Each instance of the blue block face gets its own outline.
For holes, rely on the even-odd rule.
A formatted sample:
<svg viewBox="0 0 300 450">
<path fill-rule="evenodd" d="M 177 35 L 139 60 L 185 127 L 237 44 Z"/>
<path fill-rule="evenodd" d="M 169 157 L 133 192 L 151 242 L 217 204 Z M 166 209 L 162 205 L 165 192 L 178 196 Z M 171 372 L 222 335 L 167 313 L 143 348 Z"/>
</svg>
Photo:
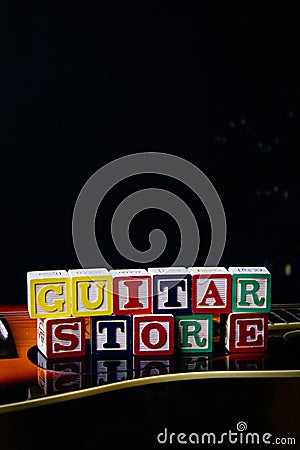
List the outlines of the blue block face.
<svg viewBox="0 0 300 450">
<path fill-rule="evenodd" d="M 173 274 L 169 275 L 163 274 L 165 275 L 153 275 L 153 314 L 167 314 L 180 315 L 191 314 L 191 275 Z"/>
<path fill-rule="evenodd" d="M 91 317 L 91 322 L 90 326 L 91 330 L 91 355 L 97 355 L 103 358 L 109 357 L 110 358 L 117 358 L 129 356 L 132 352 L 132 320 L 131 316 L 99 316 L 95 317 Z"/>
</svg>

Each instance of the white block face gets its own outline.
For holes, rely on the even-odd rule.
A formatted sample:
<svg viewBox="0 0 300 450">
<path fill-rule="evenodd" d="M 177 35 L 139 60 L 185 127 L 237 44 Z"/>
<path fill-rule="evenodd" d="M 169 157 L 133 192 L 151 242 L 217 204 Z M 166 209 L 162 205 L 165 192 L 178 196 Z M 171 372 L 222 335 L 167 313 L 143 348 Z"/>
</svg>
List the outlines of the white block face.
<svg viewBox="0 0 300 450">
<path fill-rule="evenodd" d="M 128 334 L 127 325 L 127 321 L 119 319 L 117 320 L 111 320 L 107 321 L 103 320 L 97 324 L 96 347 L 96 351 L 112 351 L 119 352 L 122 350 L 127 350 L 127 332 Z M 107 344 L 108 340 L 107 329 L 105 326 L 106 323 L 108 326 L 113 323 L 118 324 L 122 323 L 122 330 L 120 327 L 116 327 L 115 332 L 115 340 L 113 340 L 121 346 L 117 348 L 115 347 L 112 348 L 104 347 L 104 344 Z M 100 333 L 99 326 L 100 324 L 104 326 Z"/>
<path fill-rule="evenodd" d="M 149 275 L 146 269 L 121 269 L 119 270 L 110 270 L 109 272 L 112 277 L 126 277 L 143 276 L 147 276 Z"/>
<path fill-rule="evenodd" d="M 52 339 L 51 340 L 51 349 L 52 353 L 58 354 L 62 352 L 65 352 L 68 347 L 70 343 L 70 339 L 68 337 L 69 333 L 77 337 L 78 345 L 67 351 L 71 354 L 75 352 L 81 351 L 81 336 L 84 331 L 81 324 L 76 321 L 74 323 L 78 324 L 78 329 L 74 329 L 70 330 L 69 326 L 72 325 L 72 321 L 65 324 L 61 323 L 56 324 L 56 323 L 51 324 Z M 62 348 L 57 351 L 56 344 L 60 346 L 64 346 L 66 348 Z M 61 339 L 61 334 L 65 335 L 65 339 Z"/>
<path fill-rule="evenodd" d="M 35 297 L 36 301 L 36 313 L 39 315 L 43 315 L 45 312 L 45 308 L 51 309 L 51 310 L 47 312 L 50 316 L 51 315 L 52 308 L 55 308 L 53 312 L 55 314 L 59 310 L 60 313 L 67 312 L 67 304 L 66 300 L 67 296 L 67 288 L 64 282 L 59 283 L 59 279 L 57 282 L 41 284 L 36 284 L 34 288 Z M 44 302 L 47 306 L 45 307 Z"/>
<path fill-rule="evenodd" d="M 159 309 L 163 310 L 164 308 L 169 309 L 164 306 L 168 301 L 168 287 L 164 285 L 165 281 L 171 282 L 175 284 L 180 282 L 180 283 L 184 282 L 184 290 L 179 284 L 177 287 L 177 300 L 182 305 L 175 307 L 177 306 L 172 306 L 172 310 L 178 309 L 179 313 L 182 308 L 188 308 L 189 304 L 188 299 L 189 292 L 188 291 L 188 283 L 187 279 L 177 278 L 179 279 L 173 278 L 167 278 L 165 279 L 161 279 L 157 280 L 157 284 L 158 288 L 157 293 L 157 305 Z"/>
<path fill-rule="evenodd" d="M 215 305 L 216 301 L 215 297 L 207 297 L 205 300 L 205 305 L 201 304 L 204 297 L 208 290 L 208 288 L 212 280 L 224 305 L 227 303 L 227 286 L 228 280 L 225 278 L 215 278 L 211 277 L 208 279 L 204 278 L 200 278 L 196 279 L 196 295 L 197 307 L 201 306 L 202 308 L 206 306 L 211 307 Z"/>
<path fill-rule="evenodd" d="M 130 289 L 125 283 L 129 282 L 136 281 L 140 283 L 137 289 L 138 300 L 141 304 L 143 308 L 148 308 L 149 304 L 149 297 L 151 294 L 149 291 L 149 286 L 148 279 L 142 278 L 131 278 L 126 280 L 118 280 L 118 299 L 119 309 L 125 312 L 130 310 L 130 308 L 124 306 L 128 304 L 130 297 Z"/>
<path fill-rule="evenodd" d="M 229 273 L 227 269 L 224 267 L 208 267 L 204 266 L 206 267 L 189 267 L 188 269 L 190 274 L 193 275 L 202 275 L 223 274 L 227 274 Z"/>
<path fill-rule="evenodd" d="M 203 343 L 201 346 L 201 350 L 209 349 L 210 345 L 209 332 L 209 323 L 208 319 L 193 319 L 193 322 L 197 322 L 200 326 L 200 330 L 197 334 L 197 339 L 193 333 L 194 329 L 194 325 L 191 325 L 191 333 L 187 337 L 187 343 L 190 345 L 185 346 L 181 345 L 181 349 L 200 349 L 199 344 L 198 346 L 199 341 Z M 178 321 L 178 327 L 179 341 L 182 342 L 183 340 L 183 323 L 186 322 L 183 318 Z"/>
<path fill-rule="evenodd" d="M 255 275 L 255 273 L 260 274 L 270 274 L 266 267 L 229 267 L 228 270 L 229 273 L 234 274 L 250 274 Z"/>
<path fill-rule="evenodd" d="M 268 294 L 267 289 L 267 285 L 268 281 L 264 278 L 259 278 L 251 277 L 249 284 L 250 291 L 252 286 L 250 281 L 256 281 L 259 285 L 259 289 L 255 292 L 259 299 L 264 299 L 264 302 L 258 307 L 254 300 L 254 296 L 250 293 L 245 295 L 245 302 L 243 299 L 243 308 L 249 308 L 249 310 L 258 309 L 258 308 L 265 309 L 267 306 L 267 296 Z M 238 306 L 241 299 L 241 287 L 240 280 L 245 281 L 245 278 L 236 278 L 235 282 L 236 284 L 236 293 L 237 291 L 236 300 L 236 306 Z"/>
<path fill-rule="evenodd" d="M 146 322 L 141 321 L 139 324 L 139 328 L 138 332 L 139 336 L 139 346 L 140 351 L 145 351 L 149 352 L 151 351 L 155 354 L 157 351 L 157 349 L 148 347 L 143 341 L 142 337 L 143 330 L 148 326 L 153 324 L 153 322 L 145 321 Z M 169 350 L 170 346 L 170 338 L 169 340 L 170 332 L 170 323 L 167 321 L 160 320 L 159 325 L 163 327 L 166 331 L 166 339 L 163 345 L 159 346 L 159 351 L 165 351 Z M 161 336 L 159 331 L 155 328 L 151 328 L 147 335 L 149 339 L 151 345 L 155 346 L 159 343 Z"/>
<path fill-rule="evenodd" d="M 148 268 L 148 271 L 149 275 L 177 275 L 177 274 L 181 275 L 185 275 L 189 273 L 188 269 L 184 267 L 175 267 L 171 266 L 171 267 L 150 268 Z"/>
<path fill-rule="evenodd" d="M 98 313 L 102 312 L 107 312 L 109 308 L 108 297 L 111 289 L 108 285 L 107 281 L 101 280 L 102 281 L 89 281 L 87 286 L 87 281 L 76 281 L 76 309 L 78 313 L 87 313 L 91 312 L 96 315 Z"/>
<path fill-rule="evenodd" d="M 46 355 L 47 353 L 47 348 L 46 344 L 47 340 L 46 331 L 45 320 L 38 319 L 37 322 L 37 343 L 38 349 L 43 353 L 41 354 Z"/>
<path fill-rule="evenodd" d="M 235 324 L 235 340 L 237 348 L 244 348 L 246 349 L 250 347 L 255 347 L 259 348 L 265 345 L 257 345 L 257 340 L 258 336 L 261 336 L 264 344 L 264 320 L 261 318 L 257 318 L 251 319 L 247 318 L 247 324 L 246 331 L 252 331 L 252 333 L 247 334 L 246 337 L 247 346 L 243 346 L 238 344 L 240 341 L 240 333 L 241 327 L 240 325 L 243 319 L 236 319 Z"/>
</svg>

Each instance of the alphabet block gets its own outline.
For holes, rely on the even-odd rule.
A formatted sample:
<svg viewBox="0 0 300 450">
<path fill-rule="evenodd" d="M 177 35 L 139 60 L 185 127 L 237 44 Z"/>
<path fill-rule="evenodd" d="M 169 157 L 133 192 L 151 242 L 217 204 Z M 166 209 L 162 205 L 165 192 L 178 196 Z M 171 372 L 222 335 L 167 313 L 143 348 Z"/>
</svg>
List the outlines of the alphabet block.
<svg viewBox="0 0 300 450">
<path fill-rule="evenodd" d="M 177 345 L 176 347 L 178 352 L 187 353 L 207 353 L 212 351 L 213 339 L 213 326 L 212 315 L 198 315 L 194 314 L 189 316 L 176 316 L 175 319 L 176 327 L 175 329 Z"/>
<path fill-rule="evenodd" d="M 268 324 L 268 314 L 264 313 L 263 314 L 253 313 L 230 313 L 227 318 L 225 336 L 225 347 L 230 352 L 242 352 L 246 353 L 253 352 L 263 352 L 267 350 Z"/>
<path fill-rule="evenodd" d="M 68 271 L 71 283 L 71 293 L 72 313 L 73 317 L 91 316 L 109 315 L 113 313 L 112 294 L 112 278 L 107 269 L 103 268 L 99 269 L 90 269 L 70 270 Z"/>
<path fill-rule="evenodd" d="M 164 356 L 156 357 L 152 356 L 151 358 L 147 357 L 143 357 L 137 356 L 134 357 L 134 378 L 140 378 L 152 376 L 164 375 L 169 374 L 174 372 L 174 359 L 173 355 L 168 357 Z"/>
<path fill-rule="evenodd" d="M 151 277 L 145 269 L 130 269 L 128 270 L 110 270 L 110 274 L 112 275 L 113 283 L 113 312 L 117 315 L 122 315 L 152 314 L 152 282 Z"/>
<path fill-rule="evenodd" d="M 189 271 L 192 277 L 192 312 L 196 314 L 228 314 L 231 310 L 231 275 L 225 267 L 189 267 Z"/>
<path fill-rule="evenodd" d="M 191 276 L 188 270 L 182 267 L 168 267 L 166 268 L 148 268 L 148 272 L 152 278 L 153 308 L 153 314 L 191 314 Z"/>
<path fill-rule="evenodd" d="M 133 352 L 135 356 L 165 355 L 172 355 L 174 352 L 174 315 L 157 315 L 133 316 Z"/>
<path fill-rule="evenodd" d="M 56 271 L 36 271 L 28 272 L 27 275 L 28 311 L 31 318 L 52 318 L 67 317 L 71 316 L 70 282 L 67 270 L 58 270 Z"/>
<path fill-rule="evenodd" d="M 37 345 L 40 352 L 48 358 L 79 357 L 84 356 L 86 348 L 85 331 L 85 318 L 70 318 L 56 319 L 49 318 L 45 319 L 37 319 Z"/>
<path fill-rule="evenodd" d="M 90 326 L 91 328 L 91 354 L 100 356 L 103 358 L 109 357 L 116 358 L 125 357 L 130 355 L 132 351 L 132 316 L 114 316 L 92 317 Z"/>
<path fill-rule="evenodd" d="M 228 271 L 232 274 L 232 312 L 251 312 L 266 313 L 270 311 L 271 305 L 271 273 L 264 267 L 229 267 Z"/>
</svg>

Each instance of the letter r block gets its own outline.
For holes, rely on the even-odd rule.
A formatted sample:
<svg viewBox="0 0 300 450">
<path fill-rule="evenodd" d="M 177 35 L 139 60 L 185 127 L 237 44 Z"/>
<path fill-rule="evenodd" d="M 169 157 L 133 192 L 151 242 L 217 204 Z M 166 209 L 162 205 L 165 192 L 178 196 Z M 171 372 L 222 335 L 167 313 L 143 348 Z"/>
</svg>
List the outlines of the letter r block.
<svg viewBox="0 0 300 450">
<path fill-rule="evenodd" d="M 91 345 L 91 352 L 93 355 L 97 355 L 103 358 L 119 358 L 129 356 L 132 354 L 132 316 L 112 316 L 91 317 L 91 337 L 90 341 Z"/>
<path fill-rule="evenodd" d="M 232 274 L 232 312 L 247 312 L 251 313 L 255 312 L 262 313 L 266 313 L 270 312 L 271 306 L 271 273 L 264 267 L 231 267 L 227 270 Z"/>
<path fill-rule="evenodd" d="M 174 352 L 174 316 L 165 314 L 166 315 L 157 315 L 133 316 L 133 353 L 137 356 L 144 356 L 172 355 Z"/>
<path fill-rule="evenodd" d="M 246 353 L 251 352 L 263 352 L 267 350 L 268 334 L 268 314 L 266 313 L 261 314 L 255 313 L 231 313 L 227 316 L 225 335 L 225 347 L 230 352 Z"/>
<path fill-rule="evenodd" d="M 42 354 L 48 358 L 80 357 L 85 355 L 86 346 L 85 343 L 85 318 L 70 318 L 56 319 L 49 318 L 45 319 L 37 319 L 37 347 Z"/>
<path fill-rule="evenodd" d="M 58 270 L 56 271 L 33 271 L 27 273 L 27 293 L 28 311 L 31 318 L 52 318 L 67 317 L 71 316 L 70 280 L 69 277 L 68 272 L 64 270 Z"/>
<path fill-rule="evenodd" d="M 196 314 L 188 316 L 175 316 L 175 333 L 177 342 L 176 349 L 181 353 L 208 353 L 212 351 L 213 341 L 213 322 L 211 314 L 205 315 L 199 315 Z"/>
<path fill-rule="evenodd" d="M 113 310 L 112 300 L 113 296 L 112 291 L 112 278 L 107 269 L 103 268 L 104 269 L 91 269 L 69 270 L 69 274 L 71 286 L 71 292 L 72 314 L 75 317 L 108 315 L 112 314 Z"/>
</svg>

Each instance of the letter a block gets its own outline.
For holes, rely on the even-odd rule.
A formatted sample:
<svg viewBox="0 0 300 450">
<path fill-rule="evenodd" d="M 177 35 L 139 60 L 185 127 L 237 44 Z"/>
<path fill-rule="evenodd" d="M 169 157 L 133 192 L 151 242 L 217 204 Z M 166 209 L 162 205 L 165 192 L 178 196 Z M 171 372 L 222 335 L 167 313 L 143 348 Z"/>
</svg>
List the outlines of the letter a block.
<svg viewBox="0 0 300 450">
<path fill-rule="evenodd" d="M 264 313 L 263 314 L 253 313 L 232 313 L 228 315 L 226 323 L 225 340 L 225 347 L 230 352 L 242 352 L 246 353 L 253 352 L 263 352 L 267 350 L 268 324 L 268 314 Z"/>
<path fill-rule="evenodd" d="M 170 267 L 168 268 L 149 268 L 148 272 L 152 277 L 153 301 L 153 314 L 191 314 L 191 276 L 186 268 L 176 267 Z"/>
<path fill-rule="evenodd" d="M 118 358 L 131 355 L 132 351 L 132 316 L 108 316 L 102 317 L 91 317 L 91 353 L 106 358 L 106 357 L 111 358 L 111 357 Z"/>
<path fill-rule="evenodd" d="M 176 326 L 175 330 L 177 341 L 176 349 L 182 353 L 207 353 L 212 351 L 213 341 L 213 326 L 212 315 L 191 315 L 189 316 L 179 316 L 175 317 Z"/>
<path fill-rule="evenodd" d="M 28 311 L 31 318 L 52 318 L 67 317 L 71 316 L 70 282 L 68 272 L 64 270 L 60 270 L 56 271 L 36 271 L 28 272 L 27 275 Z"/>
<path fill-rule="evenodd" d="M 225 267 L 190 267 L 189 270 L 192 277 L 192 312 L 196 314 L 226 314 L 231 312 L 231 275 Z"/>
<path fill-rule="evenodd" d="M 86 348 L 85 341 L 85 318 L 73 318 L 55 319 L 49 318 L 47 319 L 37 319 L 37 345 L 40 352 L 48 358 L 54 358 L 75 357 L 84 356 Z"/>
<path fill-rule="evenodd" d="M 123 315 L 152 314 L 152 282 L 151 277 L 145 269 L 130 269 L 128 270 L 110 270 L 110 274 L 112 275 L 113 283 L 113 312 L 117 315 Z"/>
<path fill-rule="evenodd" d="M 232 312 L 250 312 L 266 313 L 270 312 L 271 304 L 271 273 L 264 267 L 231 267 L 227 270 L 232 274 Z"/>
<path fill-rule="evenodd" d="M 133 352 L 135 356 L 164 355 L 172 355 L 174 352 L 174 315 L 149 315 L 141 316 L 137 316 L 133 316 Z"/>
<path fill-rule="evenodd" d="M 112 300 L 112 278 L 107 269 L 103 268 L 104 269 L 91 269 L 69 270 L 69 274 L 71 283 L 71 293 L 72 313 L 73 317 L 108 315 L 112 314 L 113 309 Z"/>
</svg>

